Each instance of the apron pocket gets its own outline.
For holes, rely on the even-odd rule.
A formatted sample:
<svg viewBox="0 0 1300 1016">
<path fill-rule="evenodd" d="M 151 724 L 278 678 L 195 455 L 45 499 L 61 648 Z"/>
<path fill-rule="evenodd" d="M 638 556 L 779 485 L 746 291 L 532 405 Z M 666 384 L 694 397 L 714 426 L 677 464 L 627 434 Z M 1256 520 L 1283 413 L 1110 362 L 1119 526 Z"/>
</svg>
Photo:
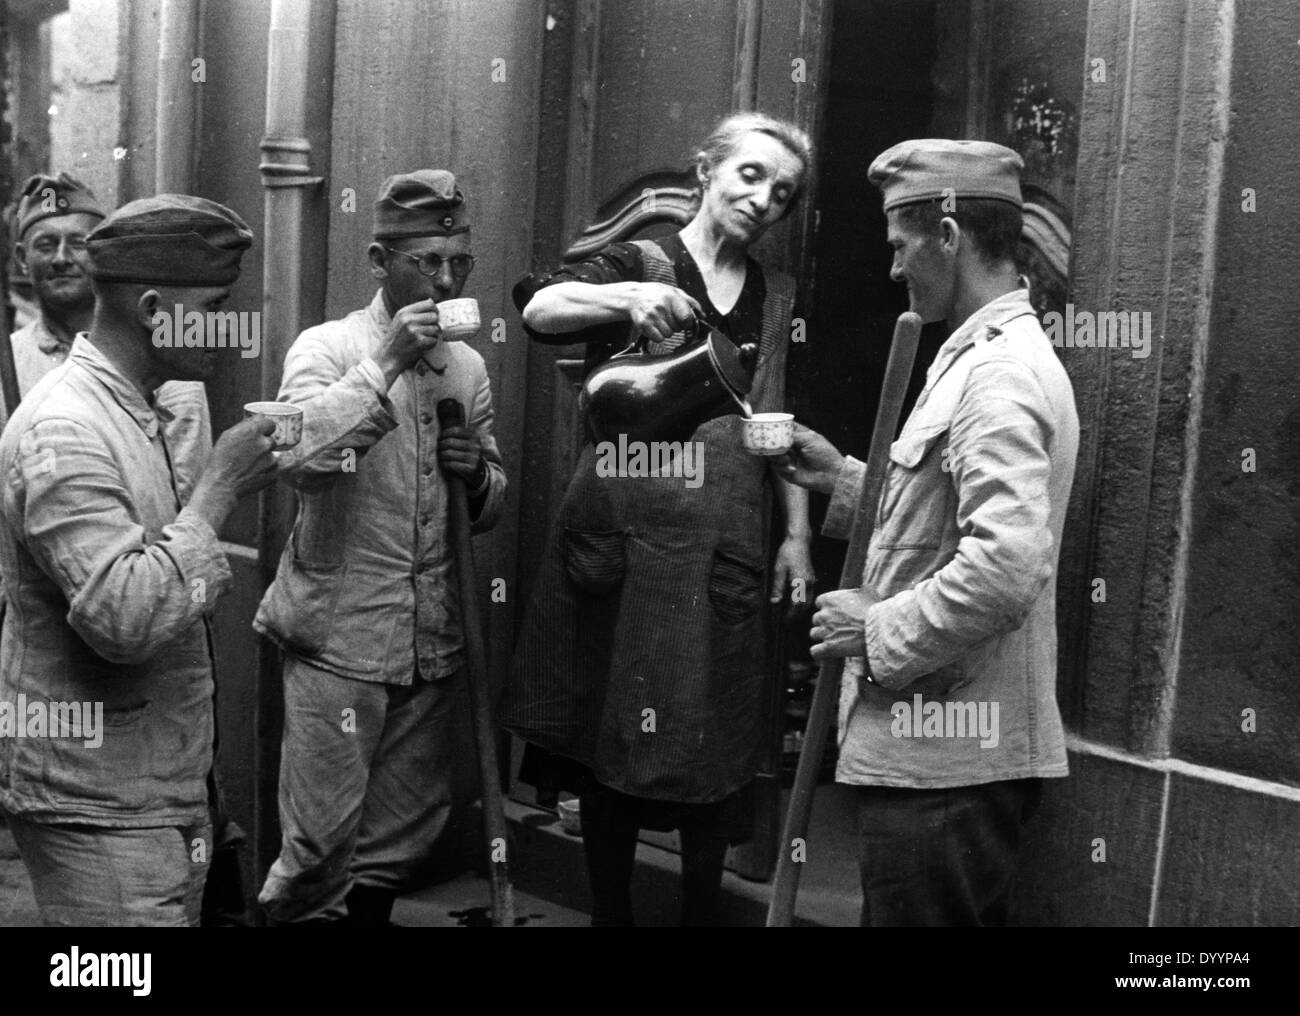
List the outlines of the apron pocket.
<svg viewBox="0 0 1300 1016">
<path fill-rule="evenodd" d="M 565 527 L 563 543 L 565 567 L 570 580 L 581 590 L 588 593 L 608 593 L 622 584 L 626 569 L 626 534 L 620 530 L 598 531 L 583 531 Z"/>
<path fill-rule="evenodd" d="M 721 620 L 730 624 L 740 623 L 753 616 L 759 606 L 763 569 L 717 550 L 714 555 L 713 566 L 709 580 L 709 597 L 716 613 Z"/>
</svg>

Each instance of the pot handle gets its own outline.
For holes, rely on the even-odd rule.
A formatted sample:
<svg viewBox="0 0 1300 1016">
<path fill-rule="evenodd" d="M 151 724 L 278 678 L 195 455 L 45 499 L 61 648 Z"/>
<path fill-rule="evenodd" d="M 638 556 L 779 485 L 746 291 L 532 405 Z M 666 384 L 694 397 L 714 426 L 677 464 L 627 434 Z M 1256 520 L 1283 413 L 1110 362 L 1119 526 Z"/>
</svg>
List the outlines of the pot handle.
<svg viewBox="0 0 1300 1016">
<path fill-rule="evenodd" d="M 645 339 L 635 333 L 634 326 L 629 326 L 628 346 L 608 358 L 612 360 L 631 355 L 647 355 L 644 346 Z M 706 329 L 710 327 L 698 311 L 693 311 L 693 321 L 688 335 L 677 349 L 689 346 L 699 340 L 701 327 Z"/>
</svg>

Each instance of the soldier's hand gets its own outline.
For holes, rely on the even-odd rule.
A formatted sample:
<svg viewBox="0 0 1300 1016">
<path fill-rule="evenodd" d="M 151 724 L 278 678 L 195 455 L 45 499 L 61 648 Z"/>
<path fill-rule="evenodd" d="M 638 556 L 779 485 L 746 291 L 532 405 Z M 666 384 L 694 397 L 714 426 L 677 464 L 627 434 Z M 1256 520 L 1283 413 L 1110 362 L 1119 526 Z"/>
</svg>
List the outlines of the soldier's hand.
<svg viewBox="0 0 1300 1016">
<path fill-rule="evenodd" d="M 377 362 L 390 386 L 402 372 L 415 363 L 419 358 L 438 344 L 441 334 L 436 303 L 431 298 L 406 305 L 393 315 L 384 343 L 376 357 Z"/>
<path fill-rule="evenodd" d="M 650 341 L 663 341 L 692 322 L 697 312 L 702 314 L 702 309 L 696 300 L 677 287 L 660 283 L 638 283 L 631 286 L 627 311 L 637 336 Z"/>
<path fill-rule="evenodd" d="M 215 443 L 204 477 L 212 472 L 214 481 L 228 489 L 238 499 L 261 490 L 277 478 L 277 465 L 272 452 L 275 421 L 265 418 L 252 418 L 241 421 L 225 431 Z"/>
<path fill-rule="evenodd" d="M 477 478 L 481 481 L 481 474 L 477 477 L 483 455 L 481 442 L 476 432 L 468 426 L 446 427 L 441 431 L 438 442 L 438 453 L 440 465 L 444 468 L 460 475 L 473 486 L 473 480 Z"/>
<path fill-rule="evenodd" d="M 196 484 L 188 506 L 197 513 L 214 529 L 218 531 L 238 500 L 267 486 L 277 478 L 277 464 L 272 452 L 275 423 L 271 419 L 254 417 L 241 421 L 225 431 L 215 443 L 207 465 Z"/>
<path fill-rule="evenodd" d="M 813 615 L 810 635 L 813 642 L 810 655 L 816 661 L 839 657 L 865 657 L 865 623 L 867 611 L 874 601 L 860 589 L 843 589 L 820 595 L 816 601 L 817 610 Z"/>
<path fill-rule="evenodd" d="M 814 431 L 795 422 L 792 446 L 789 452 L 773 459 L 774 469 L 786 480 L 799 486 L 827 494 L 832 493 L 845 459 L 829 441 Z"/>
</svg>

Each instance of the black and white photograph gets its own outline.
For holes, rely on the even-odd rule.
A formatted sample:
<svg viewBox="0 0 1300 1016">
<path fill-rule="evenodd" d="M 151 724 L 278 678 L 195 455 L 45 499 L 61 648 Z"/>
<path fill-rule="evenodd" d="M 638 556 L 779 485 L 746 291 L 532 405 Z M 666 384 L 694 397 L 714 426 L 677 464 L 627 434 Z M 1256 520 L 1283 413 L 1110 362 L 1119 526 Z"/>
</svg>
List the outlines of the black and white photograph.
<svg viewBox="0 0 1300 1016">
<path fill-rule="evenodd" d="M 173 936 L 136 939 L 121 929 L 228 926 L 229 963 L 304 937 L 255 929 L 328 927 L 306 939 L 369 944 L 423 928 L 665 927 L 728 928 L 1044 928 L 1031 949 L 1089 928 L 1097 990 L 1249 995 L 1258 930 L 1300 926 L 1300 252 L 1295 225 L 1300 140 L 1300 7 L 1290 0 L 0 0 L 0 283 L 7 341 L 0 347 L 0 940 L 22 932 L 38 984 L 145 996 Z M 970 945 L 994 957 L 1004 931 Z"/>
</svg>

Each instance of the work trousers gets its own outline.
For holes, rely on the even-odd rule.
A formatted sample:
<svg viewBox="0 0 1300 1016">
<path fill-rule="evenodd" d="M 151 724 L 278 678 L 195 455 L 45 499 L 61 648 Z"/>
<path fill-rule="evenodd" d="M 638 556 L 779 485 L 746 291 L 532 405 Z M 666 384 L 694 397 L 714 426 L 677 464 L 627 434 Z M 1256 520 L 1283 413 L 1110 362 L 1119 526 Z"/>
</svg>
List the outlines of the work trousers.
<svg viewBox="0 0 1300 1016">
<path fill-rule="evenodd" d="M 462 672 L 434 681 L 417 680 L 409 687 L 351 680 L 314 667 L 294 656 L 286 656 L 284 671 L 285 713 L 279 792 L 282 846 L 258 897 L 274 922 L 339 919 L 346 915 L 345 898 L 354 885 L 393 891 L 402 889 L 428 858 L 451 813 L 452 725 L 465 722 Z"/>
<path fill-rule="evenodd" d="M 861 926 L 1000 926 L 1005 924 L 1024 826 L 1038 805 L 1042 781 L 1036 778 L 943 789 L 917 789 L 882 787 L 857 787 L 859 858 L 863 896 Z"/>
<path fill-rule="evenodd" d="M 213 849 L 212 829 L 207 822 L 185 827 L 114 828 L 72 824 L 34 822 L 10 815 L 7 820 L 32 883 L 42 922 L 48 927 L 199 927 L 204 885 Z"/>
</svg>

